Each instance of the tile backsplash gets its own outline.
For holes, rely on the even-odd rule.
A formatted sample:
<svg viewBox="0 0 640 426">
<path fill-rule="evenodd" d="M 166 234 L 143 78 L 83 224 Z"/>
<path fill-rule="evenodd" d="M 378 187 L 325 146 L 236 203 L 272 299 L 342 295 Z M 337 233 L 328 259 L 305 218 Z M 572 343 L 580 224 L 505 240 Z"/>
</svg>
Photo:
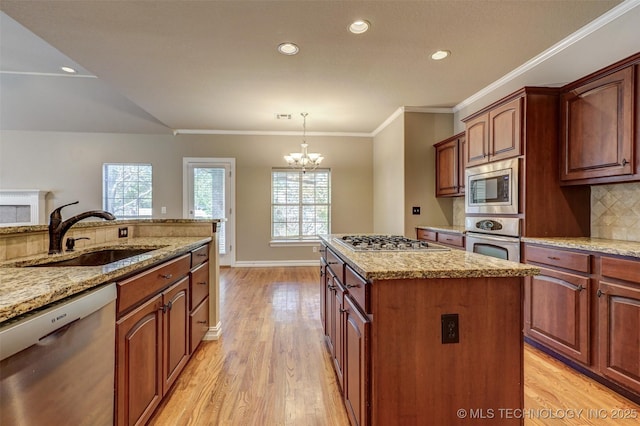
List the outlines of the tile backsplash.
<svg viewBox="0 0 640 426">
<path fill-rule="evenodd" d="M 591 237 L 633 241 L 640 241 L 640 183 L 630 183 L 610 185 L 591 186 Z"/>
<path fill-rule="evenodd" d="M 453 221 L 452 225 L 464 227 L 465 225 L 465 197 L 456 197 L 453 201 Z"/>
</svg>

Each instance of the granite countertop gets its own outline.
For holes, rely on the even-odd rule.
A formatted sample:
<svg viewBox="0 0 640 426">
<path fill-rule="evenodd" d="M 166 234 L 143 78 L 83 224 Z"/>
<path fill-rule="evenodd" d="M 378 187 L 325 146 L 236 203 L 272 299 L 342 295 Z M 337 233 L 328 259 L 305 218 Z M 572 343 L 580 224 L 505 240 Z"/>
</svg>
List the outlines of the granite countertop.
<svg viewBox="0 0 640 426">
<path fill-rule="evenodd" d="M 227 222 L 225 217 L 221 219 L 117 219 L 113 221 L 95 220 L 83 220 L 73 225 L 73 229 L 84 228 L 99 227 L 107 225 L 144 224 L 151 224 L 155 223 L 160 224 L 198 223 L 208 222 L 213 223 Z M 48 225 L 44 224 L 39 225 L 0 226 L 0 235 L 5 234 L 16 234 L 34 232 L 48 232 Z"/>
<path fill-rule="evenodd" d="M 553 237 L 543 238 L 523 237 L 521 240 L 528 243 L 533 243 L 561 248 L 582 250 L 606 254 L 635 257 L 640 258 L 640 242 L 582 237 Z"/>
<path fill-rule="evenodd" d="M 536 275 L 540 272 L 539 268 L 461 250 L 451 249 L 446 251 L 428 252 L 415 251 L 395 252 L 357 252 L 349 249 L 338 243 L 334 243 L 332 239 L 343 235 L 326 235 L 320 237 L 326 244 L 359 274 L 367 280 L 410 279 L 431 278 L 466 278 L 489 277 L 518 277 Z"/>
<path fill-rule="evenodd" d="M 430 225 L 428 226 L 424 226 L 420 225 L 415 228 L 430 230 L 438 232 L 443 232 L 461 234 L 466 234 L 465 226 L 443 225 L 438 225 L 434 226 Z"/>
<path fill-rule="evenodd" d="M 143 238 L 130 238 L 125 242 L 116 244 L 112 243 L 78 250 L 73 253 L 31 256 L 0 263 L 0 323 L 12 318 L 94 287 L 114 281 L 139 269 L 147 267 L 192 250 L 211 241 L 211 237 L 147 237 Z M 59 260 L 65 260 L 84 252 L 114 247 L 141 248 L 153 248 L 153 250 L 143 254 L 101 266 L 59 267 L 23 267 L 41 263 L 43 258 Z"/>
</svg>

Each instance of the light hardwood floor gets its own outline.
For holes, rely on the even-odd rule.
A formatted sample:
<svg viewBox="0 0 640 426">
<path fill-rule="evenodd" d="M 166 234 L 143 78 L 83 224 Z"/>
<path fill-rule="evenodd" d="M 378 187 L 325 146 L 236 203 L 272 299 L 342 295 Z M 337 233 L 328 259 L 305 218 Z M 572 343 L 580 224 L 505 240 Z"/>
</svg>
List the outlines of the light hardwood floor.
<svg viewBox="0 0 640 426">
<path fill-rule="evenodd" d="M 219 341 L 202 343 L 163 403 L 148 424 L 157 426 L 172 425 L 266 425 L 321 425 L 334 426 L 349 425 L 330 360 L 324 345 L 319 314 L 319 271 L 317 267 L 289 267 L 285 268 L 222 268 L 220 272 L 222 337 Z M 499 424 L 499 416 L 524 416 L 526 426 L 551 425 L 605 425 L 632 426 L 640 424 L 640 407 L 531 347 L 525 346 L 525 408 L 524 413 L 494 412 L 495 423 L 484 420 L 481 424 Z M 618 409 L 636 410 L 627 412 L 636 419 L 611 419 Z"/>
</svg>

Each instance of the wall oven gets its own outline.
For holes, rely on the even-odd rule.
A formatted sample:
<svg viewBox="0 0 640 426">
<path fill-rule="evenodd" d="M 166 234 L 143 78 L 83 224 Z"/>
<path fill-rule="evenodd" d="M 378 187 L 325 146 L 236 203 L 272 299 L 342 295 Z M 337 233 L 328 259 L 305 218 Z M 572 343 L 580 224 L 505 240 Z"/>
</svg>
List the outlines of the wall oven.
<svg viewBox="0 0 640 426">
<path fill-rule="evenodd" d="M 516 218 L 484 217 L 466 217 L 465 221 L 466 237 L 466 250 L 472 252 L 517 262 L 520 262 L 520 219 Z"/>
<path fill-rule="evenodd" d="M 465 202 L 465 214 L 519 214 L 519 158 L 506 160 L 467 168 L 465 172 L 466 187 Z"/>
</svg>

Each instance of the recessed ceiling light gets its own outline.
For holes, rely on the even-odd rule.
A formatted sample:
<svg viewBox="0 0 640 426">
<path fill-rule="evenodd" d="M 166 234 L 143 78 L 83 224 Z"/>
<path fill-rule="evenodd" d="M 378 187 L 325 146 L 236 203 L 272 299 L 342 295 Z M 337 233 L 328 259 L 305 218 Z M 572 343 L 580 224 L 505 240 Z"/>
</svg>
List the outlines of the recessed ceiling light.
<svg viewBox="0 0 640 426">
<path fill-rule="evenodd" d="M 355 21 L 349 25 L 349 31 L 355 34 L 360 34 L 364 33 L 369 29 L 370 25 L 369 21 L 363 20 L 357 20 Z"/>
<path fill-rule="evenodd" d="M 71 74 L 75 74 L 77 71 L 73 68 L 65 66 L 62 66 L 61 69 L 63 71 Z"/>
<path fill-rule="evenodd" d="M 294 55 L 298 53 L 299 51 L 299 47 L 295 44 L 290 42 L 286 42 L 280 44 L 277 49 L 281 54 L 288 55 Z"/>
<path fill-rule="evenodd" d="M 431 58 L 434 60 L 440 60 L 450 56 L 451 52 L 447 50 L 438 50 L 431 55 Z"/>
</svg>

